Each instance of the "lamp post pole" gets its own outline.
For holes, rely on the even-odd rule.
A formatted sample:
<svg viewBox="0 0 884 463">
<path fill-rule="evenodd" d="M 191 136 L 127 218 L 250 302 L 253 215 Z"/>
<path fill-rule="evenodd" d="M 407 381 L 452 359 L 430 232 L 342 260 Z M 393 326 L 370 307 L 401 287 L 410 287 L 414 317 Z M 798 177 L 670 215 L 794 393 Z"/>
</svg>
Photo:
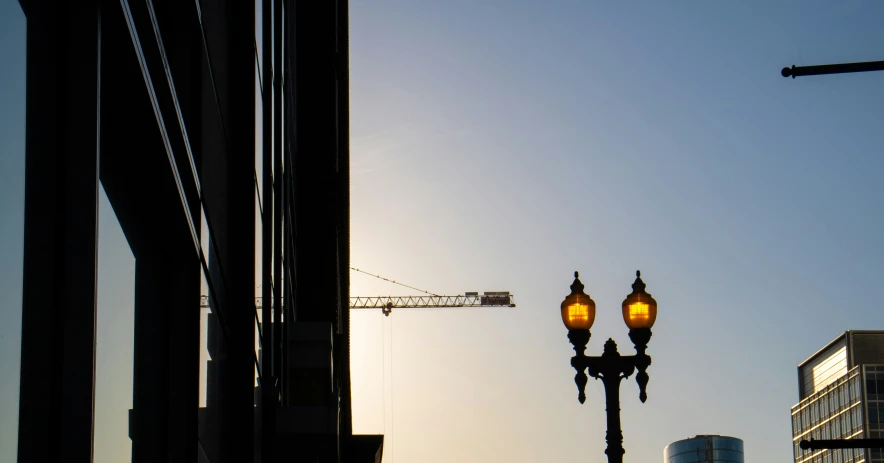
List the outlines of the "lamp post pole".
<svg viewBox="0 0 884 463">
<path fill-rule="evenodd" d="M 884 70 L 884 61 L 873 61 L 871 62 L 844 63 L 836 64 L 818 65 L 797 67 L 793 65 L 791 68 L 786 67 L 781 70 L 782 77 L 795 77 L 819 75 L 879 71 Z"/>
<path fill-rule="evenodd" d="M 568 337 L 575 351 L 575 355 L 571 360 L 571 365 L 576 369 L 575 382 L 578 388 L 578 399 L 581 404 L 586 401 L 585 388 L 589 377 L 602 380 L 605 389 L 607 424 L 606 440 L 607 444 L 606 454 L 610 463 L 622 463 L 624 452 L 620 416 L 619 391 L 621 380 L 630 376 L 637 370 L 636 380 L 640 389 L 639 397 L 642 403 L 647 400 L 646 387 L 649 379 L 646 369 L 651 363 L 651 359 L 645 352 L 652 334 L 650 329 L 656 317 L 656 301 L 648 294 L 638 272 L 633 291 L 623 303 L 624 320 L 630 328 L 629 336 L 636 348 L 636 355 L 624 356 L 617 351 L 617 345 L 613 339 L 609 339 L 605 342 L 602 356 L 585 356 L 585 350 L 591 336 L 590 329 L 595 317 L 595 305 L 591 298 L 583 292 L 583 286 L 575 271 L 575 280 L 571 287 L 572 291 L 562 304 L 562 315 L 565 326 L 569 328 Z"/>
<path fill-rule="evenodd" d="M 800 448 L 804 450 L 842 449 L 854 449 L 873 448 L 884 449 L 884 438 L 872 438 L 868 439 L 842 439 L 820 440 L 811 439 L 809 440 L 801 440 L 799 443 Z"/>
</svg>

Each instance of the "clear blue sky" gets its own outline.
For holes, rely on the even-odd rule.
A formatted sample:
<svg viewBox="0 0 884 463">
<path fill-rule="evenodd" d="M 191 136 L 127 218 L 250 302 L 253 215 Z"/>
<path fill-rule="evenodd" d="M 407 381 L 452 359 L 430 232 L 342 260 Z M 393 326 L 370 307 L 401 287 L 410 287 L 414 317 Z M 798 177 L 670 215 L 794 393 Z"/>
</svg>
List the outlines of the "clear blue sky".
<svg viewBox="0 0 884 463">
<path fill-rule="evenodd" d="M 876 292 L 884 269 L 882 187 L 884 132 L 884 72 L 794 79 L 779 77 L 782 66 L 884 59 L 883 2 L 632 2 L 626 6 L 594 1 L 351 1 L 352 265 L 438 293 L 508 290 L 516 294 L 517 309 L 402 310 L 385 319 L 378 313 L 354 313 L 352 339 L 355 431 L 387 434 L 386 463 L 604 461 L 604 405 L 602 384 L 590 380 L 586 405 L 578 404 L 569 357 L 573 355 L 557 310 L 576 269 L 599 307 L 589 351 L 600 354 L 603 341 L 612 336 L 625 352 L 633 352 L 618 309 L 638 268 L 661 307 L 648 353 L 653 356 L 647 403 L 640 404 L 632 377 L 620 389 L 626 462 L 660 462 L 665 444 L 697 434 L 724 434 L 743 438 L 749 462 L 778 463 L 791 460 L 789 408 L 797 401 L 796 365 L 844 329 L 884 329 Z M 15 0 L 0 6 L 0 404 L 0 462 L 14 456 L 19 364 L 24 126 L 24 19 Z M 131 405 L 131 256 L 104 198 L 101 206 L 98 428 L 97 461 L 126 462 L 125 408 Z M 353 273 L 352 295 L 407 294 L 411 291 Z"/>
</svg>

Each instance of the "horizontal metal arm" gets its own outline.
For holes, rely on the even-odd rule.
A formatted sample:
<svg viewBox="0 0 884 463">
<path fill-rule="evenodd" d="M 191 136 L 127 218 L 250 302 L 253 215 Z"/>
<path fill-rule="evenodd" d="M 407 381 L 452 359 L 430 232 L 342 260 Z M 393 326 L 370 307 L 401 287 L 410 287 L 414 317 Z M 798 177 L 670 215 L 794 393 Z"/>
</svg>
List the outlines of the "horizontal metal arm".
<svg viewBox="0 0 884 463">
<path fill-rule="evenodd" d="M 515 307 L 513 295 L 472 295 L 468 296 L 396 296 L 374 297 L 350 297 L 350 309 L 371 309 L 384 308 L 391 304 L 393 308 L 411 308 L 476 307 Z"/>
<path fill-rule="evenodd" d="M 801 449 L 810 450 L 833 449 L 849 449 L 872 448 L 884 448 L 884 439 L 880 438 L 873 438 L 871 439 L 845 439 L 823 440 L 801 440 L 799 444 Z"/>
<path fill-rule="evenodd" d="M 446 308 L 469 307 L 516 307 L 514 296 L 507 293 L 488 293 L 481 295 L 447 296 L 395 296 L 373 297 L 350 297 L 349 309 L 383 309 L 388 307 L 397 308 Z M 207 296 L 201 296 L 201 307 L 205 308 L 209 307 Z M 262 309 L 262 298 L 258 297 L 255 300 L 256 309 Z"/>
<path fill-rule="evenodd" d="M 793 65 L 791 68 L 787 67 L 782 69 L 781 73 L 783 77 L 791 77 L 832 74 L 878 71 L 884 70 L 884 61 L 874 61 L 870 62 L 846 63 L 836 64 L 805 66 L 797 67 Z"/>
<path fill-rule="evenodd" d="M 609 376 L 617 374 L 621 374 L 625 377 L 631 376 L 634 372 L 637 361 L 636 356 L 621 356 L 614 357 L 594 356 L 576 356 L 572 358 L 572 366 L 581 369 L 587 369 L 592 377 L 599 377 L 606 374 Z"/>
</svg>

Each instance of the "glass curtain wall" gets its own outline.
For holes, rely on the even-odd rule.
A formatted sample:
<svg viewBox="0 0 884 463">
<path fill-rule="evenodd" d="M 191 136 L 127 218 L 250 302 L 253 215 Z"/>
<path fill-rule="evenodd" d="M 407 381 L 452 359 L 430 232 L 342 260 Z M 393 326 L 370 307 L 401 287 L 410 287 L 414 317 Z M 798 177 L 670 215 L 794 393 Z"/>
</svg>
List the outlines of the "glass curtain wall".
<svg viewBox="0 0 884 463">
<path fill-rule="evenodd" d="M 664 449 L 664 463 L 744 463 L 743 441 L 736 438 L 724 436 L 697 436 L 697 437 L 676 442 L 669 445 Z"/>
<path fill-rule="evenodd" d="M 795 463 L 860 463 L 865 461 L 865 451 L 861 449 L 844 449 L 811 451 L 799 449 L 799 441 L 806 439 L 847 439 L 864 437 L 864 427 L 862 401 L 862 375 L 861 366 L 850 369 L 847 374 L 803 400 L 792 409 L 793 448 Z"/>
<path fill-rule="evenodd" d="M 884 438 L 884 365 L 864 365 L 863 368 L 867 418 L 868 432 L 867 438 Z M 869 456 L 870 461 L 874 463 L 884 462 L 884 450 L 880 449 L 870 449 Z"/>
</svg>

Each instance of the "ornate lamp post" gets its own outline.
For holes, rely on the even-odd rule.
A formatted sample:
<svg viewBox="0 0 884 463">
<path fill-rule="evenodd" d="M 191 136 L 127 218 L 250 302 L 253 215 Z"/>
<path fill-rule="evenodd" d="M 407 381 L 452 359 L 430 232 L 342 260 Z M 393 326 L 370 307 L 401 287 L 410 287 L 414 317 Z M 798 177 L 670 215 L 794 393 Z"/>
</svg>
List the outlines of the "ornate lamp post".
<svg viewBox="0 0 884 463">
<path fill-rule="evenodd" d="M 596 307 L 594 302 L 584 291 L 584 285 L 580 282 L 577 271 L 571 287 L 571 292 L 561 304 L 562 319 L 569 331 L 568 337 L 576 353 L 570 363 L 577 371 L 575 378 L 579 393 L 578 398 L 581 404 L 586 401 L 585 388 L 588 379 L 585 370 L 589 371 L 589 376 L 602 380 L 605 389 L 607 418 L 606 451 L 609 463 L 622 463 L 624 453 L 622 433 L 620 424 L 619 391 L 620 381 L 630 376 L 637 370 L 636 380 L 640 389 L 639 399 L 644 403 L 647 399 L 646 388 L 649 379 L 646 369 L 651 363 L 651 358 L 644 353 L 652 334 L 651 329 L 655 321 L 657 312 L 657 303 L 645 290 L 645 285 L 637 271 L 632 293 L 628 295 L 622 304 L 622 312 L 625 323 L 630 328 L 629 336 L 636 348 L 636 354 L 631 356 L 622 356 L 617 351 L 616 343 L 611 338 L 605 343 L 602 356 L 586 356 L 584 352 L 591 335 L 590 330 L 595 318 Z"/>
</svg>

